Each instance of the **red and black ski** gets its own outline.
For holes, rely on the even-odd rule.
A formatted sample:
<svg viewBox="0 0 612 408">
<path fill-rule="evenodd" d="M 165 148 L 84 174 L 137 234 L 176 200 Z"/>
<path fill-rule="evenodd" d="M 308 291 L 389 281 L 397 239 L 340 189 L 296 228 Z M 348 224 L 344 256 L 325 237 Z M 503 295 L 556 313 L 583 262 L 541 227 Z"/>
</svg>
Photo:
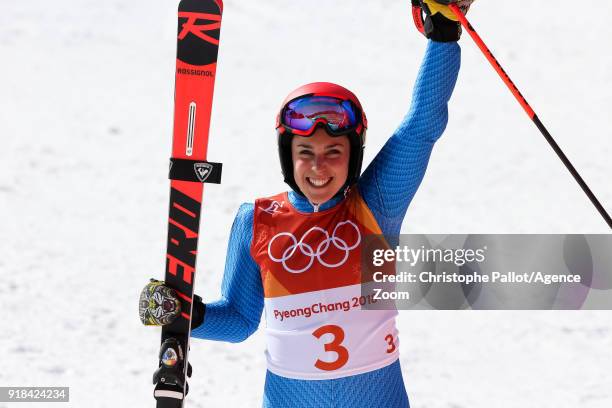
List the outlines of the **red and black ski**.
<svg viewBox="0 0 612 408">
<path fill-rule="evenodd" d="M 187 379 L 191 374 L 188 357 L 198 238 L 203 189 L 203 183 L 221 183 L 221 164 L 206 161 L 211 113 L 223 5 L 221 0 L 181 0 L 178 9 L 178 26 L 173 143 L 169 177 L 171 181 L 165 280 L 167 286 L 176 290 L 181 303 L 181 312 L 179 317 L 169 325 L 162 328 L 159 368 L 154 375 L 155 388 L 154 393 L 158 408 L 181 408 L 188 390 Z"/>
</svg>

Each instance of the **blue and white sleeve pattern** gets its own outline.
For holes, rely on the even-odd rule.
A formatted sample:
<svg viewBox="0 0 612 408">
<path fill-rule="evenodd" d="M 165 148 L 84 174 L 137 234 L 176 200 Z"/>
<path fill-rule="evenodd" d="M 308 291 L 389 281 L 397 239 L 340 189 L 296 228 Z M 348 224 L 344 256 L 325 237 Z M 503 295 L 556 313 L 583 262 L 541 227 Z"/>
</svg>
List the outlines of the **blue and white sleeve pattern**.
<svg viewBox="0 0 612 408">
<path fill-rule="evenodd" d="M 259 268 L 250 255 L 250 248 L 253 231 L 253 222 L 254 208 L 253 204 L 243 204 L 238 211 L 231 230 L 221 291 L 222 296 L 219 300 L 206 304 L 206 310 L 203 324 L 192 331 L 192 336 L 197 338 L 237 343 L 244 340 L 257 330 L 261 317 L 264 303 L 262 282 Z"/>
<path fill-rule="evenodd" d="M 365 171 L 358 182 L 358 186 L 363 197 L 375 216 L 384 234 L 394 235 L 399 233 L 406 211 L 424 176 L 433 146 L 446 128 L 448 117 L 447 105 L 455 85 L 460 67 L 460 48 L 456 42 L 444 43 L 429 41 L 425 55 L 414 87 L 412 104 L 409 111 L 398 128 Z"/>
</svg>

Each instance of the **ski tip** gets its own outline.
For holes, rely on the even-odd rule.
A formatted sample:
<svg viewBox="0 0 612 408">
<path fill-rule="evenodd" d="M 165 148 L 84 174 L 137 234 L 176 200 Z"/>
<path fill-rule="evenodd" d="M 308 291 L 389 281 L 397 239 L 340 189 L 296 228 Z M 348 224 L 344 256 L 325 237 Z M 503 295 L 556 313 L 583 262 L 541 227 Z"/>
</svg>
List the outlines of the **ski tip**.
<svg viewBox="0 0 612 408">
<path fill-rule="evenodd" d="M 221 0 L 214 0 L 217 5 L 219 8 L 220 13 L 224 12 L 223 11 L 223 1 Z"/>
<path fill-rule="evenodd" d="M 180 11 L 192 11 L 210 13 L 216 14 L 214 8 L 215 5 L 219 11 L 219 14 L 222 14 L 223 10 L 223 0 L 182 0 L 179 2 L 178 9 Z"/>
</svg>

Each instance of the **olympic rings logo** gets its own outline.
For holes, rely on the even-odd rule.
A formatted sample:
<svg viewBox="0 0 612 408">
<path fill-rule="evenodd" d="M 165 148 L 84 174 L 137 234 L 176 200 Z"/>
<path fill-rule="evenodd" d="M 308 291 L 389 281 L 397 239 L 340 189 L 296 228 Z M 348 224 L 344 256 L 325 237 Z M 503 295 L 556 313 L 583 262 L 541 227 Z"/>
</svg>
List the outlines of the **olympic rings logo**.
<svg viewBox="0 0 612 408">
<path fill-rule="evenodd" d="M 268 245 L 268 255 L 272 261 L 282 264 L 285 270 L 291 273 L 298 274 L 303 273 L 311 267 L 316 259 L 321 264 L 329 268 L 334 268 L 343 265 L 347 260 L 351 250 L 355 249 L 361 242 L 361 234 L 356 224 L 349 220 L 337 224 L 330 237 L 328 232 L 322 228 L 316 226 L 311 228 L 303 235 L 299 241 L 292 233 L 286 232 L 282 232 L 275 235 L 270 241 Z M 336 235 L 338 229 L 347 224 L 355 230 L 357 238 L 354 244 L 350 245 L 343 239 Z M 282 237 L 288 237 L 291 243 L 282 253 L 279 258 L 273 255 L 272 246 L 276 240 Z M 344 252 L 343 258 L 339 261 L 334 263 L 328 263 L 322 257 L 332 246 L 339 250 Z M 309 258 L 307 265 L 299 269 L 290 267 L 287 263 L 295 255 L 298 250 L 304 256 Z M 325 238 L 314 249 L 313 246 L 305 242 L 308 235 L 316 231 L 322 233 Z"/>
</svg>

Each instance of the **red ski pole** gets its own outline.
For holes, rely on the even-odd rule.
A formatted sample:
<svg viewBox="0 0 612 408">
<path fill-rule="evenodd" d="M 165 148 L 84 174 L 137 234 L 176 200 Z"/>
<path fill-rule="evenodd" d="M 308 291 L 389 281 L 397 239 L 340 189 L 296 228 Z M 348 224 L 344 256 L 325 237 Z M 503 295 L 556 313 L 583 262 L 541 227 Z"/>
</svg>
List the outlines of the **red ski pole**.
<svg viewBox="0 0 612 408">
<path fill-rule="evenodd" d="M 527 114 L 537 127 L 569 171 L 609 226 L 612 230 L 612 219 L 583 179 L 556 142 L 513 82 L 465 16 L 458 6 L 454 3 L 449 5 L 449 7 L 459 20 L 461 24 L 471 37 L 509 89 Z"/>
</svg>

